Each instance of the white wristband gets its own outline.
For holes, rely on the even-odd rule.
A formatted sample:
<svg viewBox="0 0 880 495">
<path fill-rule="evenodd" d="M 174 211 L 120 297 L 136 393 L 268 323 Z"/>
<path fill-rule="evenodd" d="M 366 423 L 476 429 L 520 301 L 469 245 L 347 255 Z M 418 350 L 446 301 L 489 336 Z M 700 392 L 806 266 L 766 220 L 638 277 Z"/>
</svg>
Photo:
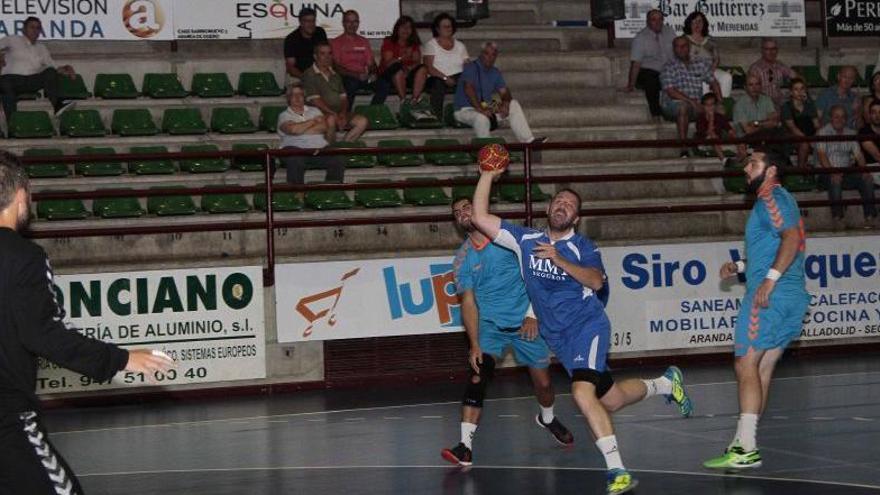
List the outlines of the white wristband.
<svg viewBox="0 0 880 495">
<path fill-rule="evenodd" d="M 778 270 L 771 268 L 768 272 L 765 278 L 771 280 L 776 281 L 780 278 L 782 274 Z"/>
<path fill-rule="evenodd" d="M 735 261 L 737 273 L 744 273 L 746 270 L 746 265 L 744 261 L 742 260 L 739 260 Z"/>
<path fill-rule="evenodd" d="M 525 317 L 531 318 L 533 319 L 537 319 L 535 313 L 534 315 L 533 309 L 531 304 L 529 304 L 529 305 L 526 312 Z"/>
</svg>

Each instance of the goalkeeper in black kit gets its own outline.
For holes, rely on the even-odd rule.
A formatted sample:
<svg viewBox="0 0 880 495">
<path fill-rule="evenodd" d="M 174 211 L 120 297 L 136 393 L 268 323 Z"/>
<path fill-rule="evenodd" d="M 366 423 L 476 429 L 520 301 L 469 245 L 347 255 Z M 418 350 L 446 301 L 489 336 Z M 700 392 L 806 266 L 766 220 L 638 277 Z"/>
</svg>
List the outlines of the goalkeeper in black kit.
<svg viewBox="0 0 880 495">
<path fill-rule="evenodd" d="M 40 408 L 36 393 L 37 358 L 41 357 L 96 380 L 106 381 L 122 370 L 144 373 L 148 377 L 171 368 L 174 363 L 163 354 L 146 349 L 126 351 L 114 345 L 84 337 L 64 323 L 64 312 L 56 300 L 51 267 L 43 249 L 18 234 L 26 228 L 30 215 L 30 199 L 28 179 L 24 168 L 15 155 L 0 150 L 0 495 L 43 495 L 82 494 L 82 489 L 68 465 L 49 441 L 41 423 Z"/>
</svg>

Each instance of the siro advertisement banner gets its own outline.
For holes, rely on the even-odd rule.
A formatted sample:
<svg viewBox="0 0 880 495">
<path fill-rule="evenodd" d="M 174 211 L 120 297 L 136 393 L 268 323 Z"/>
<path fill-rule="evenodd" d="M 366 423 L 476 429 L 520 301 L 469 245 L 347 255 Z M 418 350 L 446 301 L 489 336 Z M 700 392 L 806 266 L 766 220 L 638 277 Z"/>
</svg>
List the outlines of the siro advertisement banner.
<svg viewBox="0 0 880 495">
<path fill-rule="evenodd" d="M 832 37 L 853 36 L 876 36 L 880 31 L 880 1 L 876 0 L 828 0 L 825 2 L 827 29 L 828 35 Z"/>
<path fill-rule="evenodd" d="M 682 34 L 685 19 L 693 12 L 700 11 L 705 14 L 709 22 L 710 35 L 716 37 L 748 37 L 763 36 L 786 37 L 801 37 L 806 35 L 805 0 L 753 0 L 745 1 L 713 0 L 625 0 L 626 10 L 626 18 L 615 22 L 615 35 L 619 38 L 632 38 L 646 26 L 646 16 L 651 9 L 659 9 L 665 15 L 665 23 L 673 27 L 677 33 Z"/>
<path fill-rule="evenodd" d="M 342 0 L 326 2 L 283 1 L 273 0 L 187 0 L 175 3 L 175 35 L 177 39 L 250 39 L 283 38 L 298 27 L 298 13 L 303 6 L 312 7 L 317 13 L 316 19 L 318 26 L 324 28 L 331 39 L 342 33 L 342 18 L 345 11 L 351 9 L 358 11 L 360 20 L 359 33 L 367 38 L 380 38 L 390 35 L 394 22 L 400 15 L 399 0 Z"/>
<path fill-rule="evenodd" d="M 59 275 L 55 277 L 56 295 L 67 316 L 66 323 L 84 335 L 131 349 L 148 348 L 162 350 L 176 361 L 178 367 L 165 374 L 156 375 L 157 385 L 169 385 L 266 378 L 264 310 L 261 266 L 75 275 Z M 151 385 L 143 374 L 121 371 L 110 382 L 98 382 L 41 359 L 38 377 L 37 393 L 75 392 Z"/>
<path fill-rule="evenodd" d="M 277 270 L 277 316 L 280 342 L 290 342 L 461 331 L 459 303 L 454 291 L 450 258 L 414 258 L 278 265 Z M 612 323 L 611 345 L 613 351 L 644 351 L 725 346 L 733 346 L 733 331 L 746 286 L 738 280 L 719 281 L 718 272 L 723 262 L 745 258 L 741 243 L 731 242 L 605 248 L 601 250 L 610 286 L 610 298 L 607 310 Z M 880 236 L 808 239 L 805 265 L 808 291 L 813 295 L 809 313 L 805 317 L 801 340 L 815 340 L 880 336 Z"/>
<path fill-rule="evenodd" d="M 24 20 L 31 15 L 42 20 L 44 40 L 172 40 L 174 36 L 173 19 L 173 7 L 182 2 L 171 0 L 2 0 L 0 4 L 0 36 L 22 34 Z"/>
</svg>

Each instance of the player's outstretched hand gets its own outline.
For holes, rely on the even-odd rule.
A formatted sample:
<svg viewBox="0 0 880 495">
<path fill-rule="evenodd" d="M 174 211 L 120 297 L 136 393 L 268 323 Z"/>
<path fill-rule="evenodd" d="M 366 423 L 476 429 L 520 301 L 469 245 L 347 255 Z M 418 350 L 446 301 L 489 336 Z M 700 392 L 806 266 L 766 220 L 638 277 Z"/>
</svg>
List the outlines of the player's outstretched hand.
<svg viewBox="0 0 880 495">
<path fill-rule="evenodd" d="M 722 265 L 720 272 L 720 278 L 723 280 L 734 276 L 738 274 L 736 262 L 727 262 Z"/>
<path fill-rule="evenodd" d="M 485 170 L 480 168 L 481 175 L 487 175 L 491 177 L 493 182 L 497 181 L 504 173 L 507 169 L 493 170 Z"/>
<path fill-rule="evenodd" d="M 765 279 L 763 281 L 756 291 L 753 302 L 753 305 L 763 308 L 767 308 L 769 305 L 769 298 L 775 286 L 776 281 L 769 279 Z"/>
<path fill-rule="evenodd" d="M 163 352 L 149 349 L 139 349 L 135 350 L 129 350 L 129 358 L 125 370 L 144 374 L 148 381 L 155 384 L 155 373 L 160 372 L 165 373 L 175 366 L 175 362 Z"/>
<path fill-rule="evenodd" d="M 469 356 L 469 362 L 471 366 L 475 373 L 479 374 L 480 370 L 480 366 L 483 360 L 482 356 L 482 352 L 481 348 L 477 345 L 470 347 Z"/>
<path fill-rule="evenodd" d="M 557 252 L 554 245 L 546 243 L 538 242 L 536 247 L 533 249 L 533 253 L 540 259 L 549 259 L 555 263 L 557 258 Z"/>
<path fill-rule="evenodd" d="M 537 321 L 535 318 L 527 317 L 524 320 L 520 329 L 520 334 L 522 338 L 528 341 L 533 341 L 537 338 L 538 332 L 538 328 Z"/>
</svg>

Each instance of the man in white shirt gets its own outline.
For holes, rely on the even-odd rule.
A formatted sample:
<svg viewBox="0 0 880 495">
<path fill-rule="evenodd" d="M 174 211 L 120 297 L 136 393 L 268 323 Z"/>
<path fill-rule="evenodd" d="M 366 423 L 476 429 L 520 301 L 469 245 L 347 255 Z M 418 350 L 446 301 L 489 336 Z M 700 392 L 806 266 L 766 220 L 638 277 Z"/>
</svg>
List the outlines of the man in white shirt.
<svg viewBox="0 0 880 495">
<path fill-rule="evenodd" d="M 324 136 L 327 130 L 327 120 L 333 116 L 325 117 L 319 108 L 305 105 L 305 94 L 301 83 L 293 83 L 288 86 L 286 94 L 289 107 L 279 115 L 277 126 L 277 132 L 281 140 L 280 149 L 318 149 L 326 147 L 328 143 Z M 300 155 L 283 157 L 281 159 L 287 169 L 287 182 L 293 184 L 303 184 L 305 172 L 307 167 L 306 157 Z M 338 155 L 312 158 L 318 161 L 321 167 L 327 170 L 325 182 L 342 183 L 344 175 L 344 163 Z"/>
<path fill-rule="evenodd" d="M 0 96 L 7 121 L 16 110 L 18 97 L 21 93 L 31 93 L 43 90 L 52 105 L 57 116 L 73 104 L 59 99 L 60 74 L 74 79 L 75 73 L 72 67 L 68 65 L 57 67 L 46 46 L 37 42 L 42 32 L 41 20 L 35 17 L 28 17 L 24 24 L 24 35 L 10 35 L 0 39 L 0 50 L 3 54 L 2 59 L 2 76 L 0 76 Z"/>
</svg>

